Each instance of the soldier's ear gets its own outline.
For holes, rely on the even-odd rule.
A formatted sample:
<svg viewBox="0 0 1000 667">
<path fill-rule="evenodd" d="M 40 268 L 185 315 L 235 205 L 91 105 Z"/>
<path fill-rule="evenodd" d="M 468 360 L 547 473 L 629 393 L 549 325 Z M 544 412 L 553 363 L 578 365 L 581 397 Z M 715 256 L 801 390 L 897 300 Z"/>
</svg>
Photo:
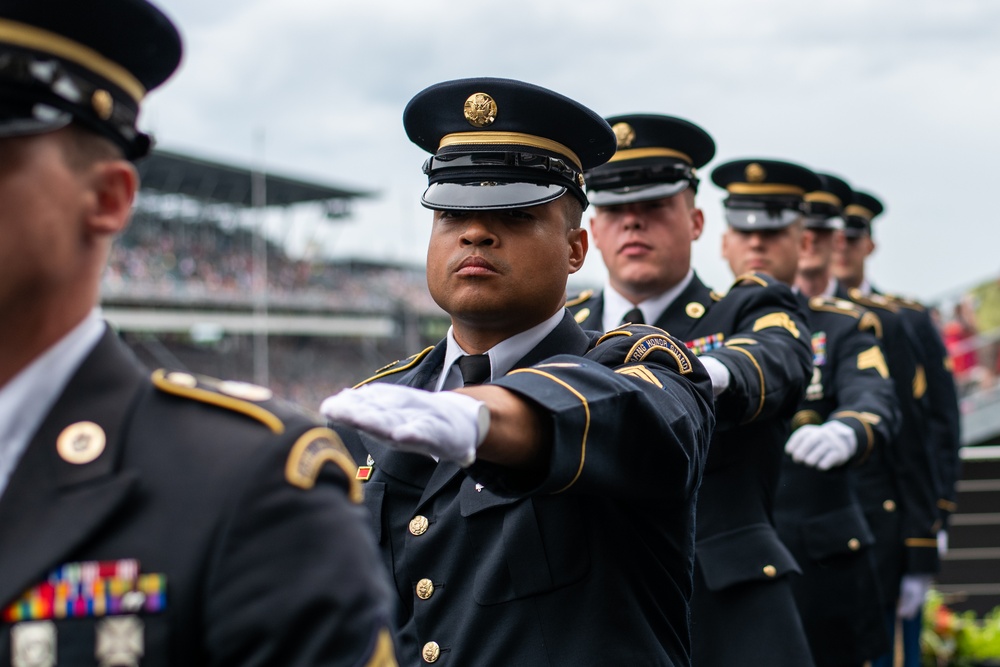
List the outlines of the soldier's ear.
<svg viewBox="0 0 1000 667">
<path fill-rule="evenodd" d="M 106 160 L 94 163 L 89 169 L 88 177 L 92 195 L 92 205 L 87 214 L 87 225 L 89 230 L 98 235 L 114 235 L 124 230 L 128 223 L 138 186 L 138 175 L 135 168 L 130 162 L 123 160 Z"/>
<path fill-rule="evenodd" d="M 589 248 L 589 242 L 587 230 L 580 228 L 570 230 L 569 237 L 569 273 L 575 273 L 582 267 Z"/>
</svg>

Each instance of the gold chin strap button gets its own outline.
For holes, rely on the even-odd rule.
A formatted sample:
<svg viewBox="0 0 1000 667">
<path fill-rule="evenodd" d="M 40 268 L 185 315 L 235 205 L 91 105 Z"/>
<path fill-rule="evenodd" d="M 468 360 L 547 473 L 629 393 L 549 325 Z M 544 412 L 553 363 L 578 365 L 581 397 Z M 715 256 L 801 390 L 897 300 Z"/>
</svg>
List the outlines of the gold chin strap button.
<svg viewBox="0 0 1000 667">
<path fill-rule="evenodd" d="M 416 594 L 419 599 L 423 600 L 427 600 L 434 594 L 435 588 L 433 583 L 430 579 L 424 578 L 419 581 L 416 586 Z"/>
<path fill-rule="evenodd" d="M 409 530 L 412 535 L 417 536 L 423 535 L 427 530 L 429 526 L 429 522 L 426 517 L 419 515 L 411 520 L 409 524 Z"/>
<path fill-rule="evenodd" d="M 432 641 L 425 644 L 422 649 L 422 657 L 425 662 L 430 663 L 436 662 L 440 656 L 440 646 L 435 642 Z"/>
<path fill-rule="evenodd" d="M 773 578 L 777 575 L 777 570 L 775 566 L 769 564 L 763 567 L 763 573 L 769 578 Z"/>
</svg>

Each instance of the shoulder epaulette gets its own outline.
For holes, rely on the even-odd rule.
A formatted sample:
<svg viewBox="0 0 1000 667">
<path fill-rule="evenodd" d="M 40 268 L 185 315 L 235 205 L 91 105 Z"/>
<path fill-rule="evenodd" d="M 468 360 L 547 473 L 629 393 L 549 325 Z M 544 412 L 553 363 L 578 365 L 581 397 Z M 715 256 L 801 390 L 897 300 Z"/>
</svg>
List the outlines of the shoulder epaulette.
<svg viewBox="0 0 1000 667">
<path fill-rule="evenodd" d="M 892 302 L 902 307 L 920 312 L 925 311 L 926 307 L 918 301 L 893 294 L 885 294 L 884 296 Z"/>
<path fill-rule="evenodd" d="M 731 290 L 738 287 L 757 285 L 757 286 L 766 287 L 770 284 L 763 275 L 751 272 L 737 276 L 729 289 Z"/>
<path fill-rule="evenodd" d="M 880 295 L 873 294 L 869 296 L 865 296 L 861 291 L 856 288 L 849 291 L 849 294 L 852 301 L 865 307 L 886 310 L 893 312 L 898 312 L 898 307 L 890 300 Z"/>
<path fill-rule="evenodd" d="M 418 363 L 428 354 L 433 350 L 433 345 L 405 359 L 395 361 L 377 370 L 374 375 L 366 379 L 354 386 L 356 388 L 386 376 L 406 370 L 412 367 Z"/>
<path fill-rule="evenodd" d="M 810 309 L 817 312 L 831 312 L 846 315 L 858 319 L 862 316 L 863 312 L 856 304 L 847 300 L 821 296 L 810 298 L 809 303 Z"/>
<path fill-rule="evenodd" d="M 579 293 L 576 297 L 567 299 L 564 307 L 570 308 L 582 304 L 591 298 L 595 291 L 591 289 L 587 289 Z"/>
<path fill-rule="evenodd" d="M 260 404 L 271 400 L 273 396 L 272 392 L 265 387 L 242 382 L 220 380 L 204 376 L 198 376 L 185 372 L 169 372 L 164 369 L 159 369 L 152 374 L 151 379 L 156 388 L 166 393 L 230 410 L 252 418 L 268 427 L 275 434 L 284 433 L 285 425 L 282 419 Z"/>
</svg>

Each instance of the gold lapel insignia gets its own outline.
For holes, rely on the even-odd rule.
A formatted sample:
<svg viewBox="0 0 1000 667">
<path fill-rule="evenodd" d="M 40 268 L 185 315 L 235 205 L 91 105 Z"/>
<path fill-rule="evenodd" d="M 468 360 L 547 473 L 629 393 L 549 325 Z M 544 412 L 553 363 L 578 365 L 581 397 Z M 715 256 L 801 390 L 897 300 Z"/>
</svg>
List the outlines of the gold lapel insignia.
<svg viewBox="0 0 1000 667">
<path fill-rule="evenodd" d="M 95 655 L 101 667 L 138 667 L 140 658 L 144 655 L 144 627 L 142 622 L 137 616 L 119 616 L 106 618 L 97 625 Z"/>
<path fill-rule="evenodd" d="M 696 302 L 690 302 L 685 307 L 685 311 L 688 316 L 694 319 L 699 319 L 705 314 L 706 310 L 703 304 Z"/>
<path fill-rule="evenodd" d="M 468 97 L 464 104 L 464 115 L 467 121 L 474 127 L 481 128 L 492 124 L 495 120 L 498 112 L 498 108 L 494 99 L 490 95 L 480 92 L 472 94 Z"/>
<path fill-rule="evenodd" d="M 62 459 L 70 463 L 80 465 L 89 463 L 97 459 L 105 449 L 106 443 L 106 436 L 104 431 L 98 424 L 87 421 L 83 421 L 67 426 L 59 435 L 56 443 L 57 451 Z"/>
<path fill-rule="evenodd" d="M 51 620 L 22 622 L 12 625 L 10 632 L 11 644 L 11 667 L 55 667 L 57 663 L 57 641 L 55 624 Z"/>
<path fill-rule="evenodd" d="M 588 308 L 583 308 L 574 315 L 574 319 L 578 324 L 582 324 L 589 316 L 592 311 Z"/>
</svg>

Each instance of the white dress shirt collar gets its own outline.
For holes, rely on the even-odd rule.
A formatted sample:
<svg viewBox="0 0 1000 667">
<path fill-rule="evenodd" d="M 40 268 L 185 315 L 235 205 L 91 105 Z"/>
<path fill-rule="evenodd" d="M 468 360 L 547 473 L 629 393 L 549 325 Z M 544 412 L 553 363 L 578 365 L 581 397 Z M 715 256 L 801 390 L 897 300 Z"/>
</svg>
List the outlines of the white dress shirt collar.
<svg viewBox="0 0 1000 667">
<path fill-rule="evenodd" d="M 689 286 L 694 274 L 693 269 L 689 269 L 687 275 L 675 286 L 655 297 L 634 305 L 611 286 L 610 282 L 606 283 L 603 292 L 603 313 L 602 322 L 603 330 L 607 331 L 619 327 L 626 313 L 636 307 L 642 312 L 645 323 L 654 324 L 679 295 Z"/>
<path fill-rule="evenodd" d="M 515 335 L 497 344 L 487 352 L 491 363 L 491 380 L 501 377 L 513 368 L 515 364 L 536 346 L 560 324 L 566 312 L 564 308 L 560 308 L 553 316 L 532 328 Z M 467 354 L 454 338 L 453 327 L 449 327 L 446 339 L 447 345 L 443 367 L 435 388 L 436 391 L 459 388 L 464 385 L 456 362 L 458 358 Z"/>
<path fill-rule="evenodd" d="M 105 326 L 99 315 L 99 311 L 95 309 L 77 326 L 23 369 L 0 390 L 0 496 L 5 490 L 10 477 L 32 438 L 73 374 L 103 335 Z"/>
</svg>

